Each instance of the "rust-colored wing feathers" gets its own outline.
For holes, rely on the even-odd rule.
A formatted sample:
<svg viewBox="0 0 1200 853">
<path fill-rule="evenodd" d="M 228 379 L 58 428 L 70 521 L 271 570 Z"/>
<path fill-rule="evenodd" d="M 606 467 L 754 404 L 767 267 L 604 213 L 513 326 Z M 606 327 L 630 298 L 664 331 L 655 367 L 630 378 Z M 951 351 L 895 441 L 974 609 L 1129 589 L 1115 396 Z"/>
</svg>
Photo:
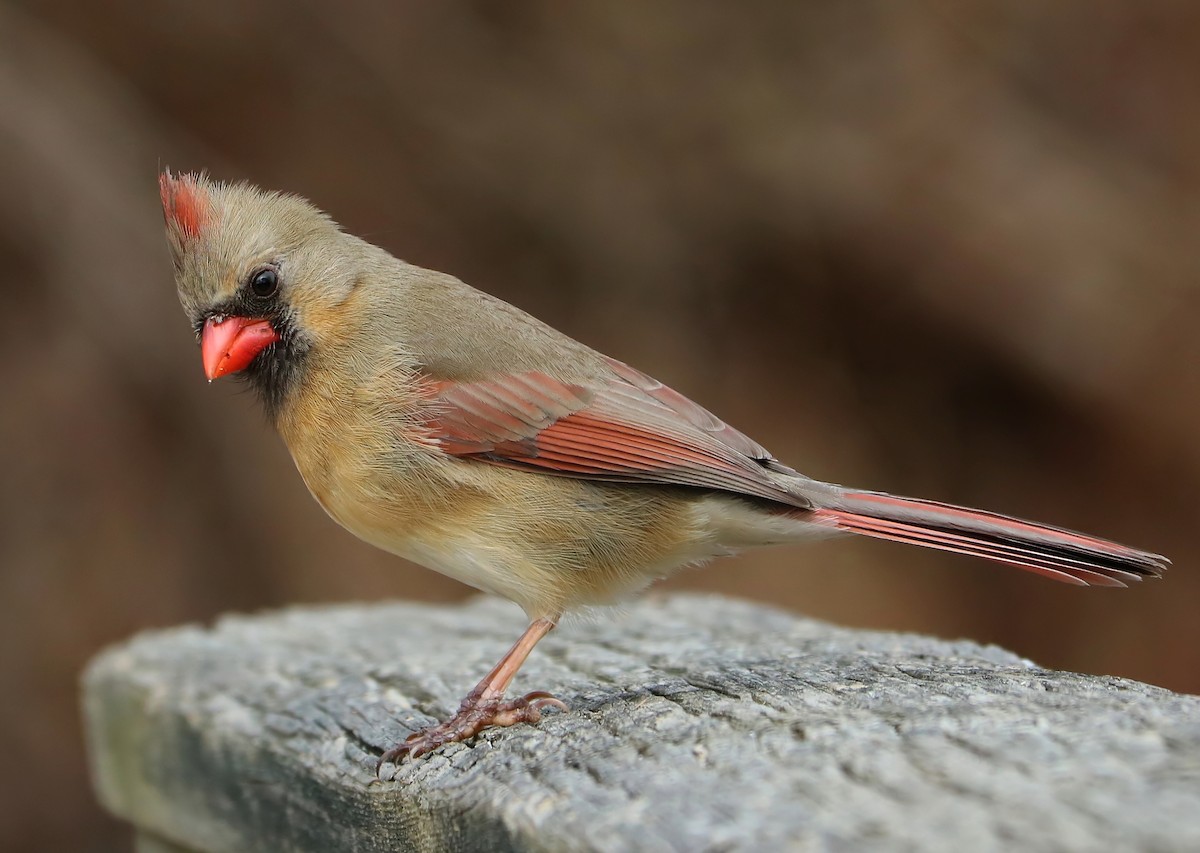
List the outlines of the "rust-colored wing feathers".
<svg viewBox="0 0 1200 853">
<path fill-rule="evenodd" d="M 510 374 L 488 381 L 434 384 L 435 414 L 429 424 L 433 437 L 448 454 L 553 474 L 587 479 L 699 487 L 766 499 L 785 505 L 778 510 L 803 521 L 855 533 L 972 555 L 1018 566 L 1057 580 L 1092 585 L 1115 585 L 1162 573 L 1167 561 L 1161 557 L 1090 536 L 978 510 L 886 494 L 855 491 L 809 479 L 779 464 L 767 451 L 690 400 L 620 362 L 610 361 L 611 378 L 593 385 L 570 384 L 538 372 Z"/>
<path fill-rule="evenodd" d="M 537 455 L 536 438 L 544 430 L 561 419 L 586 407 L 595 395 L 589 389 L 555 380 L 543 373 L 528 372 L 507 375 L 495 380 L 465 383 L 451 382 L 433 382 L 435 416 L 430 424 L 434 437 L 447 454 L 462 456 L 496 455 L 522 457 Z"/>
<path fill-rule="evenodd" d="M 720 444 L 752 459 L 762 461 L 773 460 L 772 456 L 765 448 L 686 397 L 660 382 L 633 368 L 612 358 L 604 357 L 616 374 L 633 388 L 661 404 L 656 410 L 667 426 L 681 418 L 689 424 L 716 438 Z M 632 396 L 627 389 L 623 392 L 626 397 Z"/>
<path fill-rule="evenodd" d="M 510 374 L 487 381 L 435 383 L 431 432 L 445 453 L 579 478 L 692 486 L 734 492 L 805 508 L 806 498 L 787 489 L 782 478 L 773 477 L 771 471 L 788 472 L 765 449 L 680 394 L 620 362 L 609 360 L 613 378 L 598 388 L 564 382 L 538 372 Z"/>
</svg>

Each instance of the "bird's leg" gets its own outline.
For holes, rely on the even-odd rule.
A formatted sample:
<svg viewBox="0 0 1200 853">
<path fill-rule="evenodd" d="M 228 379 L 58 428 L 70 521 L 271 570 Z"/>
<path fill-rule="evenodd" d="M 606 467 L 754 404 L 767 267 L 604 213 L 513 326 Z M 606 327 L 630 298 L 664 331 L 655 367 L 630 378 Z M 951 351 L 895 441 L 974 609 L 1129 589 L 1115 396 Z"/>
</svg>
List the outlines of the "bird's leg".
<svg viewBox="0 0 1200 853">
<path fill-rule="evenodd" d="M 509 726 L 522 722 L 536 723 L 540 720 L 542 708 L 555 707 L 565 711 L 568 706 L 547 692 L 532 692 L 519 699 L 504 701 L 504 692 L 534 647 L 556 624 L 551 619 L 541 618 L 532 622 L 519 639 L 492 670 L 467 694 L 455 716 L 444 722 L 426 728 L 411 735 L 402 743 L 386 751 L 380 759 L 379 767 L 386 763 L 396 763 L 406 756 L 415 758 L 431 751 L 446 743 L 469 739 L 484 729 L 493 726 Z"/>
</svg>

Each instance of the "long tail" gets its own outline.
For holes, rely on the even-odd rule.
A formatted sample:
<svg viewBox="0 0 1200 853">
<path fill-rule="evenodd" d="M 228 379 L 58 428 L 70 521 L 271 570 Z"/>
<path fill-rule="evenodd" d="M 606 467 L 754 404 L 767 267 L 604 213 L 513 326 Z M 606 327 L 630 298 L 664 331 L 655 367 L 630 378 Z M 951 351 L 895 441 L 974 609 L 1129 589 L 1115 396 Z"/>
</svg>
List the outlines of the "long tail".
<svg viewBox="0 0 1200 853">
<path fill-rule="evenodd" d="M 1170 562 L 1166 558 L 1092 536 L 975 509 L 881 493 L 839 490 L 836 497 L 809 511 L 805 520 L 872 537 L 907 543 L 979 557 L 1016 566 L 1058 581 L 1080 585 L 1120 587 L 1146 577 L 1160 577 Z"/>
</svg>

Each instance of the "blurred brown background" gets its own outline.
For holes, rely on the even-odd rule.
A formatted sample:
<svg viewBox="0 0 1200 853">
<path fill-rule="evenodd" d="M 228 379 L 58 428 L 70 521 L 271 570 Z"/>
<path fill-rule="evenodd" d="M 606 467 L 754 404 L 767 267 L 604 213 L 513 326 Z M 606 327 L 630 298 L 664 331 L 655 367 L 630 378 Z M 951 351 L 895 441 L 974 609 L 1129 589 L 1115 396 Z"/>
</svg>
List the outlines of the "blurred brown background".
<svg viewBox="0 0 1200 853">
<path fill-rule="evenodd" d="M 678 577 L 666 587 L 721 590 L 840 622 L 997 642 L 1048 666 L 1129 676 L 1183 691 L 1200 692 L 1196 507 L 1200 478 L 1200 285 L 1196 234 L 1200 234 L 1200 5 L 1171 2 L 1055 2 L 648 4 L 309 2 L 12 2 L 0 2 L 0 350 L 4 366 L 0 498 L 0 849 L 128 849 L 128 836 L 91 801 L 78 725 L 76 676 L 95 651 L 140 629 L 291 603 L 402 596 L 448 602 L 469 591 L 359 543 L 321 515 L 249 396 L 230 380 L 207 386 L 171 280 L 154 178 L 162 165 L 304 193 L 354 231 L 417 263 L 450 271 L 676 386 L 815 477 L 992 508 L 1085 529 L 1166 553 L 1176 562 L 1167 580 L 1127 591 L 1073 589 L 975 561 L 858 540 L 752 554 Z"/>
</svg>

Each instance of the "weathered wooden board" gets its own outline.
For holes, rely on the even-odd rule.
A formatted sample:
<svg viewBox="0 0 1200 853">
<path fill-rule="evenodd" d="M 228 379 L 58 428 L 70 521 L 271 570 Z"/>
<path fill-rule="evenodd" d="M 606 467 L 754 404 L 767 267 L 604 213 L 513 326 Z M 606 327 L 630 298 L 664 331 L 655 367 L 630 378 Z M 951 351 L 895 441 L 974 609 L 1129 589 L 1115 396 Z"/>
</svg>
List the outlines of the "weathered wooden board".
<svg viewBox="0 0 1200 853">
<path fill-rule="evenodd" d="M 573 707 L 568 715 L 549 714 L 541 725 L 495 730 L 399 768 L 394 781 L 378 782 L 373 774 L 379 752 L 432 718 L 445 716 L 518 635 L 525 620 L 512 606 L 485 599 L 454 608 L 399 604 L 301 609 L 221 620 L 217 625 L 148 633 L 100 655 L 83 678 L 92 775 L 103 803 L 149 836 L 195 851 L 590 850 L 1200 850 L 1200 699 L 1125 680 L 1044 670 L 1001 649 L 914 636 L 847 630 L 725 598 L 675 596 L 642 600 L 614 618 L 567 625 L 546 638 L 518 678 L 514 690 L 551 689 Z"/>
</svg>

